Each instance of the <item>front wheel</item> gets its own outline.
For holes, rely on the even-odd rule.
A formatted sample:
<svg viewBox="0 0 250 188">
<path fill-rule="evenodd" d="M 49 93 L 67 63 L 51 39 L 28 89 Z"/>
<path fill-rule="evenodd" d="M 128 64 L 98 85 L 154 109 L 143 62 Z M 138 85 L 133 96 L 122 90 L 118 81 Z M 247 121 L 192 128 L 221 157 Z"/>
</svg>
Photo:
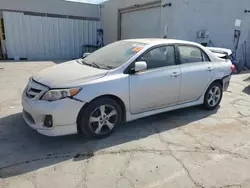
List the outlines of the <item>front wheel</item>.
<svg viewBox="0 0 250 188">
<path fill-rule="evenodd" d="M 214 83 L 207 89 L 204 100 L 204 104 L 203 104 L 206 109 L 211 110 L 215 109 L 220 103 L 223 95 L 222 85 L 220 83 L 216 82 Z"/>
<path fill-rule="evenodd" d="M 109 98 L 100 98 L 90 103 L 88 107 L 82 112 L 82 118 L 80 124 L 80 128 L 84 134 L 85 133 L 88 137 L 97 138 L 103 138 L 109 136 L 120 123 L 121 125 L 121 120 L 122 112 L 120 106 L 113 100 Z"/>
</svg>

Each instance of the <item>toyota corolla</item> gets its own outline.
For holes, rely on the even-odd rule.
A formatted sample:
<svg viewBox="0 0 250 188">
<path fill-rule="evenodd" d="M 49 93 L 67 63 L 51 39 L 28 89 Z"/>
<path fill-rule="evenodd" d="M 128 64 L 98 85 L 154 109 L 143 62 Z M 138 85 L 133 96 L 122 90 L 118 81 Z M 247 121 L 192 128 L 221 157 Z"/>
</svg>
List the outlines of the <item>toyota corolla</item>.
<svg viewBox="0 0 250 188">
<path fill-rule="evenodd" d="M 83 133 L 90 137 L 101 138 L 110 135 L 120 124 L 140 118 L 172 110 L 198 105 L 202 105 L 207 109 L 211 110 L 215 108 L 219 105 L 223 95 L 223 91 L 227 90 L 230 80 L 232 71 L 234 68 L 230 60 L 221 59 L 215 55 L 209 50 L 196 43 L 184 41 L 167 39 L 133 39 L 129 40 L 119 41 L 102 48 L 84 58 L 71 61 L 48 68 L 38 73 L 31 78 L 23 93 L 22 99 L 23 111 L 23 116 L 28 125 L 42 134 L 50 136 L 56 136 Z"/>
</svg>

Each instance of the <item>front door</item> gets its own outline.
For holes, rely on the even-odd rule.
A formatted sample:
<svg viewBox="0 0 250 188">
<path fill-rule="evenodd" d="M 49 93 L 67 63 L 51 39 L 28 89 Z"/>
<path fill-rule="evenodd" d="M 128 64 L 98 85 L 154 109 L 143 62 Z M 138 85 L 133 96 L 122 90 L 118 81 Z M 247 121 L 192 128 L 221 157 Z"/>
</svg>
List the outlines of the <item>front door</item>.
<svg viewBox="0 0 250 188">
<path fill-rule="evenodd" d="M 180 86 L 181 82 L 181 78 L 180 65 L 176 65 L 176 55 L 174 46 L 162 46 L 153 49 L 149 51 L 140 57 L 137 61 L 145 61 L 147 64 L 147 70 L 130 75 L 129 79 L 130 89 L 130 109 L 132 114 L 134 114 L 166 107 L 172 105 L 178 104 Z"/>
<path fill-rule="evenodd" d="M 199 99 L 204 92 L 208 85 L 211 81 L 214 75 L 212 64 L 209 59 L 207 55 L 207 54 L 197 47 L 193 46 L 183 46 L 179 45 L 179 49 L 181 64 L 180 69 L 181 67 L 182 79 L 182 80 L 180 92 L 179 104 L 194 101 Z"/>
</svg>

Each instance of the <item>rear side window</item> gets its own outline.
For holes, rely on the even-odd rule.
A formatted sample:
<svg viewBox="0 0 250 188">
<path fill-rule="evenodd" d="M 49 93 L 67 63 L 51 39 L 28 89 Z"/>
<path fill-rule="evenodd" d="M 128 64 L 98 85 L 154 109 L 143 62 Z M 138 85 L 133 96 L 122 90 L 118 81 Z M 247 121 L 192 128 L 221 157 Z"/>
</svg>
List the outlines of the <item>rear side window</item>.
<svg viewBox="0 0 250 188">
<path fill-rule="evenodd" d="M 207 55 L 202 51 L 198 48 L 193 46 L 179 46 L 180 57 L 182 65 L 183 64 L 189 63 L 193 63 L 200 62 L 209 61 L 209 59 Z"/>
</svg>

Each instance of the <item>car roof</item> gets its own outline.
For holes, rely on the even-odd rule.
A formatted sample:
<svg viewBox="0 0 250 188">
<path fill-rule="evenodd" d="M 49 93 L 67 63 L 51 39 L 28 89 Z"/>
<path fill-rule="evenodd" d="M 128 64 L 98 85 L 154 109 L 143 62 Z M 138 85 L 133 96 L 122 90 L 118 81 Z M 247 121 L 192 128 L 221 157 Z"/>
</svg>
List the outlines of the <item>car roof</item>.
<svg viewBox="0 0 250 188">
<path fill-rule="evenodd" d="M 187 41 L 174 39 L 170 39 L 156 38 L 145 38 L 141 39 L 128 39 L 124 41 L 128 41 L 141 43 L 145 43 L 154 45 L 161 44 L 185 44 L 198 45 L 200 45 L 194 42 Z"/>
<path fill-rule="evenodd" d="M 195 42 L 193 42 L 182 40 L 173 39 L 155 38 L 144 38 L 140 39 L 128 39 L 123 41 L 129 41 L 137 43 L 144 43 L 148 45 L 155 46 L 153 45 L 170 44 L 182 44 L 193 45 L 198 47 L 202 49 L 209 56 L 212 61 L 219 61 L 223 60 L 221 59 L 211 51 L 203 46 Z"/>
</svg>

